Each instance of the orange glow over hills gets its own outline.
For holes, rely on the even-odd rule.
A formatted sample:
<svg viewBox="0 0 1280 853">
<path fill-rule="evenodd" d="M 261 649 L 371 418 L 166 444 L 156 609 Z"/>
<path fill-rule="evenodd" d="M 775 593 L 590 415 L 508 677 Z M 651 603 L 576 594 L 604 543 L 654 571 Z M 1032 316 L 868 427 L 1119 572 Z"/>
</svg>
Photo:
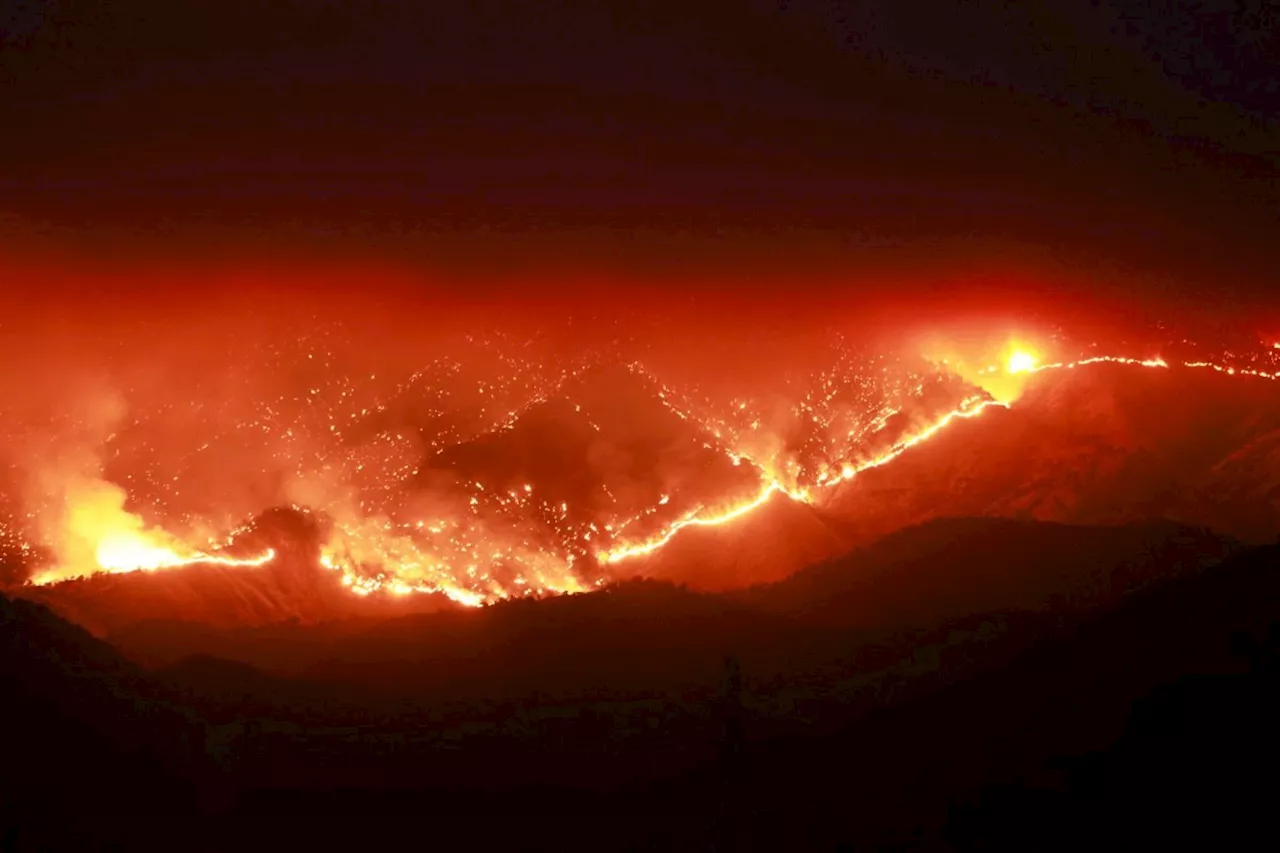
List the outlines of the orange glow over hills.
<svg viewBox="0 0 1280 853">
<path fill-rule="evenodd" d="M 464 358 L 440 356 L 402 377 L 369 366 L 358 378 L 337 372 L 337 356 L 312 340 L 288 367 L 301 391 L 272 403 L 262 373 L 248 373 L 248 386 L 264 395 L 249 407 L 254 417 L 240 421 L 202 399 L 181 407 L 164 402 L 147 414 L 176 428 L 163 436 L 142 429 L 134 446 L 123 447 L 128 405 L 100 388 L 82 388 L 85 409 L 55 446 L 19 445 L 46 463 L 24 473 L 28 492 L 48 498 L 18 509 L 0 531 L 7 546 L 33 565 L 25 581 L 42 586 L 97 573 L 149 572 L 213 563 L 250 571 L 277 559 L 273 548 L 233 546 L 244 519 L 274 503 L 310 507 L 330 520 L 318 559 L 355 595 L 436 593 L 468 607 L 519 596 L 576 593 L 597 587 L 617 576 L 614 567 L 652 556 L 686 530 L 749 523 L 751 514 L 775 499 L 821 506 L 832 487 L 884 466 L 961 420 L 978 418 L 990 408 L 1015 406 L 1024 385 L 1036 375 L 1109 363 L 1140 369 L 1169 369 L 1165 358 L 1098 355 L 1054 361 L 1042 355 L 1054 348 L 1014 339 L 986 357 L 993 362 L 971 370 L 957 358 L 897 362 L 835 350 L 834 364 L 758 396 L 686 382 L 665 382 L 641 359 L 622 360 L 617 368 L 598 357 L 526 355 L 533 341 L 468 337 L 472 351 Z M 220 483 L 216 451 L 235 454 L 249 472 L 272 473 L 278 482 L 270 489 L 237 484 L 224 500 L 199 488 L 200 478 Z M 1276 371 L 1203 360 L 1179 360 L 1178 366 L 1274 381 Z M 572 470 L 581 451 L 600 482 Z M 194 418 L 208 420 L 215 429 L 184 433 Z M 194 450 L 173 435 L 200 435 Z M 469 370 L 482 362 L 493 369 L 478 379 Z M 568 441 L 563 459 L 551 447 Z M 169 471 L 169 454 L 184 461 Z M 655 435 L 659 450 L 644 449 Z"/>
</svg>

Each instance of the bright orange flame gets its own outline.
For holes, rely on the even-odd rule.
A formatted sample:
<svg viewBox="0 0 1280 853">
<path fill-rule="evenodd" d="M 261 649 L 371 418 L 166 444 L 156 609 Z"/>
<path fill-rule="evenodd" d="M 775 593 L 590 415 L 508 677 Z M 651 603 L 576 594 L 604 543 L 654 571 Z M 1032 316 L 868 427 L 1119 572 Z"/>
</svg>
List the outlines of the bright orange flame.
<svg viewBox="0 0 1280 853">
<path fill-rule="evenodd" d="M 992 397 L 1005 404 L 1010 404 L 1019 398 L 1027 383 L 1028 376 L 1037 370 L 1044 355 L 1040 347 L 1027 344 L 1025 339 L 1009 338 L 1001 345 L 992 345 L 988 342 L 980 345 L 970 343 L 959 345 L 934 340 L 922 343 L 922 353 L 929 360 L 962 379 L 981 388 Z"/>
<path fill-rule="evenodd" d="M 274 549 L 269 549 L 255 557 L 241 559 L 198 552 L 184 555 L 150 541 L 144 536 L 129 531 L 107 534 L 98 544 L 95 554 L 98 566 L 110 573 L 124 573 L 136 571 L 150 571 L 202 563 L 230 566 L 259 566 L 271 561 L 275 555 Z"/>
<path fill-rule="evenodd" d="M 665 546 L 682 530 L 689 527 L 710 527 L 723 525 L 750 513 L 764 504 L 777 492 L 790 495 L 778 480 L 769 480 L 753 498 L 714 516 L 699 516 L 700 508 L 695 510 L 660 533 L 646 540 L 633 544 L 616 547 L 598 554 L 598 559 L 606 563 L 615 563 L 632 557 L 650 554 Z"/>
<path fill-rule="evenodd" d="M 1009 357 L 1007 361 L 1006 371 L 1012 374 L 1025 373 L 1034 371 L 1038 363 L 1038 358 L 1032 354 L 1024 350 L 1015 350 Z"/>
<path fill-rule="evenodd" d="M 58 549 L 62 564 L 32 579 L 33 584 L 47 584 L 100 572 L 121 573 L 152 571 L 201 563 L 248 567 L 265 565 L 275 557 L 274 551 L 268 550 L 249 558 L 236 558 L 212 554 L 185 546 L 165 531 L 148 528 L 140 517 L 126 510 L 124 491 L 116 485 L 103 481 L 79 481 L 72 484 L 66 495 L 67 506 Z"/>
<path fill-rule="evenodd" d="M 474 607 L 528 593 L 568 594 L 585 591 L 587 587 L 572 573 L 572 561 L 544 551 L 493 551 L 483 555 L 477 547 L 452 550 L 451 559 L 432 553 L 427 545 L 385 522 L 366 520 L 362 524 L 338 523 L 329 541 L 323 546 L 320 560 L 322 567 L 341 574 L 341 582 L 356 594 L 367 595 L 383 590 L 401 596 L 413 593 L 440 593 L 459 604 Z M 496 558 L 508 558 L 520 564 L 522 573 L 503 583 L 494 575 Z M 371 576 L 359 571 L 365 567 L 379 567 L 383 570 Z M 461 571 L 457 571 L 459 558 L 467 560 Z"/>
<path fill-rule="evenodd" d="M 1108 356 L 1097 356 L 1070 362 L 1062 362 L 1037 365 L 1030 372 L 1039 372 L 1060 369 L 1071 369 L 1105 363 L 1153 368 L 1168 368 L 1169 364 L 1164 359 L 1157 357 L 1142 359 Z M 1191 367 L 1212 366 L 1208 363 L 1188 363 L 1183 366 Z"/>
<path fill-rule="evenodd" d="M 157 543 L 144 536 L 128 530 L 106 534 L 94 550 L 95 566 L 91 568 L 76 566 L 69 566 L 43 573 L 32 578 L 31 584 L 44 585 L 100 572 L 123 574 L 141 571 L 150 572 L 199 564 L 245 567 L 264 566 L 276 557 L 274 549 L 268 549 L 252 557 L 238 558 L 195 551 L 182 552 Z"/>
</svg>

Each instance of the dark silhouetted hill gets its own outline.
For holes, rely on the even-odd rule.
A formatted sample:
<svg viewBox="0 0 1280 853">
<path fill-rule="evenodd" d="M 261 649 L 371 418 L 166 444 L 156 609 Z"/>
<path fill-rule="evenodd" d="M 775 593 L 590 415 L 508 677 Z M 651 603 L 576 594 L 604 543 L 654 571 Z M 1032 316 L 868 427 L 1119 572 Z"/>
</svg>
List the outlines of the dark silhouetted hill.
<svg viewBox="0 0 1280 853">
<path fill-rule="evenodd" d="M 1099 530 L 1029 523 L 952 519 L 893 537 L 873 549 L 882 572 L 901 571 L 904 584 L 877 600 L 909 602 L 913 590 L 925 590 L 927 605 L 890 608 L 901 619 L 932 623 L 873 629 L 835 626 L 823 603 L 855 595 L 864 576 L 825 567 L 774 591 L 775 613 L 735 596 L 706 595 L 651 581 L 630 582 L 597 594 L 400 619 L 207 632 L 225 642 L 264 643 L 311 664 L 308 678 L 285 679 L 247 664 L 183 652 L 167 667 L 142 671 L 100 641 L 32 602 L 3 600 L 3 676 L 6 687 L 4 823 L 14 848 L 150 848 L 182 838 L 187 849 L 382 846 L 426 826 L 467 827 L 475 844 L 568 849 L 856 849 L 910 848 L 1015 849 L 1145 848 L 1185 837 L 1206 845 L 1232 830 L 1264 831 L 1272 747 L 1274 649 L 1233 638 L 1260 637 L 1280 621 L 1280 545 L 1236 552 L 1230 541 L 1165 523 Z M 1057 567 L 1011 597 L 1005 574 L 986 575 L 987 558 Z M 939 611 L 932 585 L 970 572 L 985 593 Z M 715 759 L 727 713 L 741 715 L 742 751 L 731 764 Z M 742 664 L 742 699 L 737 711 L 723 699 L 726 653 Z M 1061 586 L 1110 591 L 1060 608 L 1047 590 Z M 418 699 L 396 705 L 392 684 Z"/>
<path fill-rule="evenodd" d="M 928 629 L 989 612 L 1087 611 L 1109 605 L 1144 584 L 1198 570 L 1228 556 L 1238 545 L 1214 534 L 1163 522 L 1112 528 L 1101 528 L 983 519 L 944 520 L 902 531 L 848 557 L 799 572 L 788 580 L 738 593 L 706 594 L 656 581 L 632 581 L 591 594 L 511 602 L 477 611 L 454 611 L 385 620 L 364 619 L 313 625 L 283 623 L 259 628 L 229 629 L 165 621 L 140 624 L 114 635 L 114 641 L 138 659 L 159 663 L 202 654 L 242 661 L 279 673 L 389 689 L 399 686 L 444 687 L 450 680 L 504 693 L 560 685 L 575 692 L 589 685 L 602 690 L 643 689 L 700 677 L 715 666 L 723 649 L 737 648 L 760 672 L 794 667 L 800 658 L 848 652 L 849 632 L 895 632 Z"/>
<path fill-rule="evenodd" d="M 1239 550 L 1239 544 L 1206 530 L 1163 521 L 1105 527 L 994 519 L 939 519 L 899 531 L 841 558 L 801 570 L 783 581 L 747 590 L 734 598 L 753 607 L 827 626 L 864 629 L 900 626 L 921 626 L 980 613 L 1003 611 L 1084 610 L 1107 606 L 1149 584 L 1201 570 Z"/>
<path fill-rule="evenodd" d="M 708 727 L 704 705 L 718 688 L 722 655 L 731 652 L 742 662 L 751 689 L 748 705 L 756 735 L 827 731 L 875 709 L 901 703 L 1002 664 L 1027 647 L 1160 582 L 1205 569 L 1240 549 L 1228 539 L 1170 523 L 1096 529 L 1029 522 L 961 519 L 935 522 L 898 534 L 846 558 L 805 571 L 786 581 L 740 593 L 706 594 L 651 580 L 635 580 L 596 593 L 386 620 L 362 619 L 312 625 L 284 623 L 258 628 L 217 629 L 211 626 L 168 622 L 140 623 L 112 638 L 132 657 L 157 665 L 185 700 L 205 704 L 224 720 L 238 701 L 268 715 L 294 715 L 296 708 L 325 706 L 326 713 L 404 715 L 430 706 L 441 721 L 495 720 L 511 705 L 597 706 L 599 714 L 651 716 L 640 707 L 659 707 L 666 726 L 677 715 L 694 730 Z M 597 749 L 595 740 L 583 738 L 583 749 Z"/>
<path fill-rule="evenodd" d="M 750 839 L 755 850 L 794 845 L 797 830 L 810 850 L 848 844 L 853 849 L 934 849 L 947 842 L 963 850 L 1158 849 L 1179 839 L 1223 849 L 1270 847 L 1279 834 L 1264 803 L 1280 791 L 1272 769 L 1279 752 L 1273 724 L 1278 696 L 1274 657 L 1253 666 L 1232 648 L 1232 637 L 1260 637 L 1280 621 L 1280 548 L 1272 546 L 1241 554 L 1219 567 L 1138 593 L 1110 611 L 1032 648 L 1007 665 L 889 711 L 874 714 L 837 734 L 807 742 L 790 739 L 757 746 L 734 788 L 736 830 Z M 655 833 L 655 850 L 663 843 L 713 844 L 722 835 L 688 804 L 720 783 L 710 768 L 662 791 L 646 809 L 669 818 L 667 834 Z"/>
<path fill-rule="evenodd" d="M 200 788 L 205 776 L 203 727 L 190 712 L 157 700 L 146 676 L 107 645 L 34 603 L 0 598 L 0 752 L 4 763 L 0 778 L 0 845 L 6 849 L 163 849 L 173 838 L 194 828 L 205 791 Z"/>
</svg>

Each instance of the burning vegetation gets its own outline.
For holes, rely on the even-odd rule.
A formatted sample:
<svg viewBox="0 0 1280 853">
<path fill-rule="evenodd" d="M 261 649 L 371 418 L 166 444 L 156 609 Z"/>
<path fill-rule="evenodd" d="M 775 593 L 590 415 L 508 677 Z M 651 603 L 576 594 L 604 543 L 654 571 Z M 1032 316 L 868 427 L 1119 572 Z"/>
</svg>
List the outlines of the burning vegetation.
<svg viewBox="0 0 1280 853">
<path fill-rule="evenodd" d="M 149 318 L 112 327 L 29 330 L 14 339 L 25 360 L 6 359 L 6 513 L 0 526 L 10 582 L 44 586 L 92 575 L 166 571 L 201 565 L 254 573 L 277 560 L 281 541 L 244 536 L 265 509 L 285 506 L 324 518 L 324 533 L 311 560 L 353 595 L 395 598 L 430 592 L 469 607 L 511 598 L 579 592 L 646 571 L 646 560 L 691 529 L 747 524 L 752 513 L 777 500 L 822 507 L 842 484 L 887 464 L 959 423 L 1013 405 L 1036 375 L 1106 364 L 1142 369 L 1206 369 L 1234 376 L 1274 380 L 1279 356 L 1268 340 L 1251 352 L 1180 358 L 1188 343 L 1168 341 L 1166 351 L 1113 354 L 1097 344 L 1074 344 L 1061 332 L 983 343 L 905 336 L 898 347 L 875 347 L 829 329 L 813 331 L 791 361 L 784 352 L 769 375 L 744 376 L 720 363 L 673 366 L 671 340 L 627 334 L 602 343 L 544 328 L 442 334 L 390 334 L 376 323 L 316 317 L 250 323 L 231 337 L 225 319 L 175 326 Z"/>
</svg>

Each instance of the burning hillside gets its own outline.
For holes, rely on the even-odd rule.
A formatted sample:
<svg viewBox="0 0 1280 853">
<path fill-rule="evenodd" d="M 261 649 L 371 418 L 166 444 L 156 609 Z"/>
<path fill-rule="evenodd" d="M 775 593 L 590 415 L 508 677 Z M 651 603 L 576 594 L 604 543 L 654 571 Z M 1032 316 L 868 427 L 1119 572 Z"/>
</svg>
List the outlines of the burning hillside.
<svg viewBox="0 0 1280 853">
<path fill-rule="evenodd" d="M 378 361 L 367 342 L 342 327 L 303 323 L 296 335 L 276 335 L 249 350 L 201 338 L 202 349 L 160 334 L 146 357 L 132 355 L 45 367 L 73 380 L 13 397 L 7 427 L 9 499 L 3 534 L 11 582 L 27 582 L 51 600 L 128 598 L 130 574 L 154 575 L 154 608 L 211 622 L 326 618 L 355 607 L 412 609 L 591 590 L 623 576 L 660 575 L 701 587 L 722 588 L 775 579 L 873 536 L 941 515 L 1031 516 L 1051 520 L 1102 522 L 1165 515 L 1254 538 L 1275 533 L 1277 507 L 1261 479 L 1241 476 L 1238 495 L 1227 481 L 1266 462 L 1280 420 L 1272 383 L 1280 350 L 1179 359 L 1180 350 L 1117 356 L 1054 338 L 938 355 L 938 346 L 875 351 L 829 334 L 754 385 L 730 369 L 673 370 L 649 340 L 590 345 L 535 335 L 465 334 L 398 348 Z"/>
</svg>

